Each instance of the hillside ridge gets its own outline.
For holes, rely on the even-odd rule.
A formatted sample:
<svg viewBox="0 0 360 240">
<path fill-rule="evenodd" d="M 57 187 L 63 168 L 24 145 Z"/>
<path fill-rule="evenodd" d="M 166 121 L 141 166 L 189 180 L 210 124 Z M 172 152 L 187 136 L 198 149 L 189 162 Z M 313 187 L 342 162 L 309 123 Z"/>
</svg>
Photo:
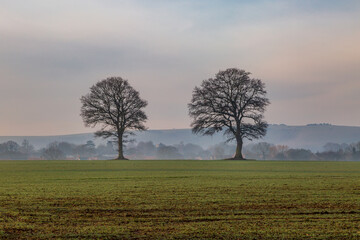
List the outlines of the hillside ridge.
<svg viewBox="0 0 360 240">
<path fill-rule="evenodd" d="M 339 143 L 351 143 L 360 141 L 360 127 L 356 126 L 345 126 L 326 124 L 312 124 L 295 126 L 282 124 L 269 124 L 267 135 L 263 138 L 254 142 L 264 141 L 275 144 L 287 145 L 292 148 L 302 148 L 314 151 L 321 151 L 323 146 L 328 142 Z M 227 140 L 220 132 L 212 136 L 204 136 L 192 134 L 191 129 L 167 129 L 163 130 L 159 130 L 150 130 L 143 132 L 137 132 L 134 138 L 136 142 L 145 141 L 151 141 L 156 144 L 163 143 L 169 145 L 181 143 L 192 143 L 207 147 Z M 8 141 L 14 141 L 20 144 L 25 138 L 38 149 L 44 147 L 49 143 L 55 141 L 59 142 L 64 141 L 76 144 L 83 144 L 90 140 L 94 141 L 97 144 L 105 144 L 106 140 L 94 137 L 93 133 L 82 133 L 78 134 L 74 134 L 47 136 L 0 136 L 0 143 Z M 245 144 L 251 143 L 248 140 Z"/>
</svg>

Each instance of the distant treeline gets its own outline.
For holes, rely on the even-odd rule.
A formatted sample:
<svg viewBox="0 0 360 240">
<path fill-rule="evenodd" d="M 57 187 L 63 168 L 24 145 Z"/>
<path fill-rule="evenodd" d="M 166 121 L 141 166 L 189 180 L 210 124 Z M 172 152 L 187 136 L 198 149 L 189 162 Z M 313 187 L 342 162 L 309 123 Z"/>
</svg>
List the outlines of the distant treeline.
<svg viewBox="0 0 360 240">
<path fill-rule="evenodd" d="M 76 160 L 84 160 L 111 159 L 115 158 L 117 153 L 116 144 L 110 141 L 106 144 L 95 145 L 93 141 L 88 141 L 83 144 L 74 144 L 66 142 L 52 142 L 46 147 L 41 149 L 37 149 L 26 139 L 20 144 L 13 141 L 8 141 L 0 144 L 0 159 L 5 160 L 17 160 L 38 159 L 57 160 L 61 159 Z M 265 142 L 261 142 L 244 146 L 244 155 L 247 159 L 270 160 L 321 160 L 344 161 L 356 161 L 360 160 L 360 142 L 349 144 L 328 143 L 324 145 L 322 152 L 315 152 L 305 149 L 298 149 L 290 148 L 285 145 L 277 145 Z M 157 144 L 150 142 L 128 143 L 124 150 L 126 156 L 130 159 L 196 159 L 203 160 L 224 159 L 233 157 L 235 153 L 235 145 L 223 143 L 220 143 L 205 149 L 199 145 L 188 143 L 186 144 L 182 143 L 173 145 Z"/>
<path fill-rule="evenodd" d="M 255 159 L 268 160 L 319 160 L 342 161 L 356 161 L 360 160 L 360 142 L 349 144 L 328 143 L 323 146 L 323 151 L 319 152 L 313 152 L 309 150 L 305 149 L 298 149 L 290 148 L 285 145 L 276 145 L 265 142 L 259 142 L 261 143 L 247 145 L 244 149 L 244 153 L 247 158 Z"/>
<path fill-rule="evenodd" d="M 88 141 L 84 144 L 78 145 L 66 142 L 54 142 L 50 143 L 47 147 L 39 149 L 35 149 L 33 145 L 27 140 L 23 140 L 23 141 L 20 145 L 13 141 L 8 141 L 4 143 L 0 144 L 0 159 L 5 160 L 28 160 L 26 159 L 35 160 L 45 159 L 50 160 L 58 160 L 62 159 L 77 160 L 100 159 L 108 159 L 113 158 L 116 154 L 112 142 L 109 141 L 106 145 L 101 144 L 96 147 L 93 141 Z"/>
<path fill-rule="evenodd" d="M 270 160 L 318 160 L 353 161 L 360 160 L 360 142 L 349 144 L 328 143 L 323 147 L 324 151 L 313 153 L 312 151 L 305 149 L 298 149 L 290 148 L 285 145 L 277 145 L 265 142 L 261 142 L 244 146 L 244 155 L 247 159 Z M 167 146 L 163 144 L 155 145 L 151 142 L 139 142 L 138 144 L 127 148 L 125 152 L 131 159 L 226 159 L 234 156 L 236 146 L 234 145 L 223 143 L 218 144 L 205 149 L 198 145 L 189 143 L 190 144 L 178 144 L 170 146 Z"/>
</svg>

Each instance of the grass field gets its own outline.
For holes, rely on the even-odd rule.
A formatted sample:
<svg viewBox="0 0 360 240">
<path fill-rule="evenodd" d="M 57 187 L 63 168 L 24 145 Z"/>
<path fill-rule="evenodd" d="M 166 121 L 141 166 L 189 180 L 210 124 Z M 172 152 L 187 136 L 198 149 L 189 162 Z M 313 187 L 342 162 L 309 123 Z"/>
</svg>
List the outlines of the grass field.
<svg viewBox="0 0 360 240">
<path fill-rule="evenodd" d="M 60 239 L 64 238 L 77 239 L 145 239 L 149 238 L 166 239 L 297 239 L 360 239 L 360 162 L 313 162 L 233 161 L 0 161 L 0 239 Z"/>
</svg>

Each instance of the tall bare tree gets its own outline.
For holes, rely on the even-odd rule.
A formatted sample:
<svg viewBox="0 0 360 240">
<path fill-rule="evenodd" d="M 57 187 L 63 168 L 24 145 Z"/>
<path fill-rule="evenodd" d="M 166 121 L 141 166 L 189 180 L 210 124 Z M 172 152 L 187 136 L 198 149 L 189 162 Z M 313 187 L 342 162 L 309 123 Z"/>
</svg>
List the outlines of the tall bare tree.
<svg viewBox="0 0 360 240">
<path fill-rule="evenodd" d="M 125 159 L 123 152 L 123 143 L 125 138 L 132 133 L 128 130 L 146 130 L 144 123 L 148 118 L 143 110 L 147 105 L 147 101 L 140 99 L 139 92 L 129 85 L 128 81 L 123 79 L 120 77 L 111 77 L 98 82 L 90 88 L 90 93 L 81 97 L 82 106 L 81 109 L 81 115 L 86 126 L 90 127 L 101 126 L 101 130 L 94 133 L 98 137 L 108 138 L 111 137 L 117 140 L 118 146 L 118 160 Z"/>
<path fill-rule="evenodd" d="M 243 140 L 248 139 L 250 140 L 257 139 L 265 135 L 268 124 L 263 119 L 263 114 L 267 105 L 270 103 L 266 96 L 265 84 L 259 79 L 253 79 L 249 77 L 250 73 L 236 68 L 230 68 L 224 71 L 220 71 L 216 74 L 215 78 L 211 78 L 202 82 L 201 86 L 194 89 L 191 102 L 188 106 L 189 110 L 189 115 L 194 119 L 191 125 L 193 133 L 199 133 L 205 135 L 212 135 L 217 132 L 225 130 L 224 134 L 228 136 L 228 141 L 236 139 L 237 145 L 235 155 L 233 159 L 244 159 L 242 153 Z"/>
</svg>

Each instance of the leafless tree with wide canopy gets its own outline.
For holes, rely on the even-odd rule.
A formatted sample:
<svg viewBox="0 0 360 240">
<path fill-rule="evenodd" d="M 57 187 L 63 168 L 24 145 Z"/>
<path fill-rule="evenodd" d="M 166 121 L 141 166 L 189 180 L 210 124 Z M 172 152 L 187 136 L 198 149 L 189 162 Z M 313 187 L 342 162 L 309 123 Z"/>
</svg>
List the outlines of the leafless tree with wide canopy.
<svg viewBox="0 0 360 240">
<path fill-rule="evenodd" d="M 237 144 L 235 155 L 233 159 L 243 160 L 242 148 L 244 139 L 254 140 L 265 136 L 268 124 L 264 119 L 264 114 L 266 107 L 270 103 L 266 95 L 265 84 L 259 79 L 254 79 L 249 77 L 250 73 L 240 69 L 234 68 L 230 68 L 226 70 L 218 72 L 215 77 L 203 81 L 200 87 L 195 87 L 190 105 L 188 103 L 189 113 L 193 120 L 191 126 L 194 133 L 199 133 L 205 135 L 212 135 L 217 132 L 225 130 L 224 134 L 228 136 L 228 141 L 236 140 Z"/>
<path fill-rule="evenodd" d="M 140 99 L 139 92 L 129 85 L 128 81 L 123 79 L 120 77 L 111 77 L 98 82 L 90 88 L 90 93 L 81 97 L 82 106 L 81 109 L 81 115 L 86 126 L 93 127 L 100 125 L 101 129 L 94 134 L 98 137 L 109 138 L 111 137 L 117 139 L 118 149 L 118 160 L 126 159 L 123 154 L 123 143 L 126 137 L 133 132 L 128 130 L 146 130 L 144 123 L 148 118 L 143 110 L 147 105 L 147 101 Z"/>
</svg>

